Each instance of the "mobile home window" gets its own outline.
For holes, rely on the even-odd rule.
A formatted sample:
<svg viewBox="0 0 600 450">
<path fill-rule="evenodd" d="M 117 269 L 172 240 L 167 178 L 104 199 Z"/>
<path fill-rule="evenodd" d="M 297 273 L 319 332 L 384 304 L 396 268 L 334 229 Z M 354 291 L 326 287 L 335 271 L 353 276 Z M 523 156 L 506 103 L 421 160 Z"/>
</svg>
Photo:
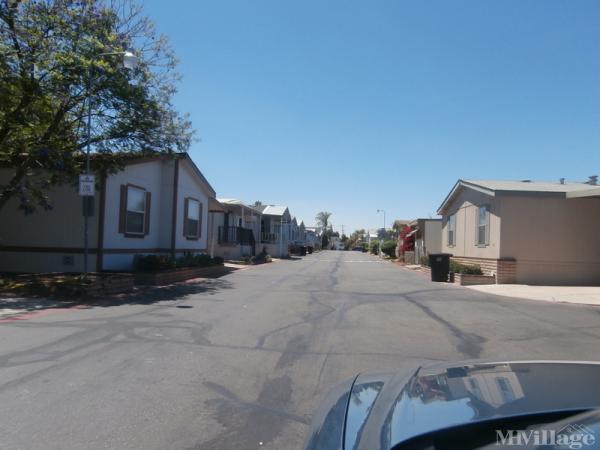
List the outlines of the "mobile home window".
<svg viewBox="0 0 600 450">
<path fill-rule="evenodd" d="M 127 186 L 127 205 L 125 229 L 126 233 L 131 234 L 144 234 L 145 230 L 145 217 L 147 208 L 146 201 L 146 191 L 142 189 L 130 186 Z"/>
<path fill-rule="evenodd" d="M 478 206 L 477 233 L 477 245 L 483 246 L 488 244 L 489 222 L 488 206 Z"/>
<path fill-rule="evenodd" d="M 193 238 L 199 238 L 200 236 L 201 205 L 199 201 L 191 198 L 186 198 L 185 213 L 185 225 L 184 223 L 185 233 L 186 237 Z"/>
<path fill-rule="evenodd" d="M 449 216 L 448 221 L 448 244 L 449 246 L 453 246 L 455 245 L 456 225 L 456 214 L 453 214 Z"/>
</svg>

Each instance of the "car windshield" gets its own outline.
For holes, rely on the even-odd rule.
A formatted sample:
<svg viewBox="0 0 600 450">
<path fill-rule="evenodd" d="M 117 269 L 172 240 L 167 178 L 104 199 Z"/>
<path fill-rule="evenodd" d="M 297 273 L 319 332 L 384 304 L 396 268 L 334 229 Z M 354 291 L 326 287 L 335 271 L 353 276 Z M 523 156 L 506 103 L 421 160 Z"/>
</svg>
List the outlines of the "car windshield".
<svg viewBox="0 0 600 450">
<path fill-rule="evenodd" d="M 554 435 L 584 450 L 600 439 L 596 426 L 567 417 L 599 408 L 600 326 L 600 78 L 600 1 L 395 0 L 361 1 L 201 0 L 0 0 L 0 449 L 387 450 L 416 441 L 436 447 L 447 437 L 453 449 L 531 445 L 519 439 L 540 423 L 562 423 Z"/>
</svg>

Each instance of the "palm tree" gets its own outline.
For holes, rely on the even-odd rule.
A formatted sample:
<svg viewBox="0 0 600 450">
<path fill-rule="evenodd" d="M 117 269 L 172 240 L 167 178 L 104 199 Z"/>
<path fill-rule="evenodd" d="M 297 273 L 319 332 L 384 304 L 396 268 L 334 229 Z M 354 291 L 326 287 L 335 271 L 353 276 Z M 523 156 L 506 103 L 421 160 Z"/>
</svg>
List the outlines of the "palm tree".
<svg viewBox="0 0 600 450">
<path fill-rule="evenodd" d="M 333 213 L 325 211 L 321 211 L 316 215 L 315 219 L 318 225 L 324 229 L 325 230 L 327 229 L 329 221 L 329 219 Z"/>
</svg>

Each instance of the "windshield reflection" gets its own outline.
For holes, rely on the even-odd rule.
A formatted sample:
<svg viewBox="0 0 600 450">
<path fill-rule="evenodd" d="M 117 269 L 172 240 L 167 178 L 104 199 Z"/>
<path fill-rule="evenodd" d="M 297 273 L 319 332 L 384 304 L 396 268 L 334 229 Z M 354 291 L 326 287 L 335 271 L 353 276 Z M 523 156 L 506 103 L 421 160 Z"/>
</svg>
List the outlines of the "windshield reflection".
<svg viewBox="0 0 600 450">
<path fill-rule="evenodd" d="M 345 446 L 343 447 L 347 450 L 354 449 L 359 440 L 360 433 L 361 433 L 371 409 L 377 398 L 383 386 L 384 382 L 375 382 L 371 383 L 363 383 L 354 386 L 350 399 L 346 425 Z"/>
<path fill-rule="evenodd" d="M 442 427 L 490 417 L 497 414 L 508 405 L 526 396 L 517 372 L 507 364 L 449 368 L 440 373 L 422 375 L 416 374 L 401 392 L 389 413 L 382 431 L 382 442 L 388 446 L 424 432 Z"/>
</svg>

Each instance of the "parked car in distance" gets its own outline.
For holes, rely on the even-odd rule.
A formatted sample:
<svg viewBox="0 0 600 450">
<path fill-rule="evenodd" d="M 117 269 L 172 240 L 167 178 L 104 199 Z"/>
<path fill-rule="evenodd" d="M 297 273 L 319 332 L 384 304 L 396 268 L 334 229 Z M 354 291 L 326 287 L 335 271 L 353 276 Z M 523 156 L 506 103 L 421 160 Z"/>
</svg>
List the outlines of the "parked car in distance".
<svg viewBox="0 0 600 450">
<path fill-rule="evenodd" d="M 332 389 L 315 415 L 305 446 L 305 450 L 339 450 L 343 449 L 376 450 L 481 448 L 488 445 L 492 448 L 505 448 L 517 431 L 537 427 L 541 430 L 554 430 L 553 434 L 538 432 L 538 438 L 553 436 L 563 442 L 590 441 L 595 439 L 593 430 L 600 430 L 600 391 L 597 387 L 597 381 L 600 377 L 600 362 L 549 362 L 523 361 L 519 362 L 468 362 L 420 367 L 409 373 L 403 372 L 361 375 Z"/>
</svg>

